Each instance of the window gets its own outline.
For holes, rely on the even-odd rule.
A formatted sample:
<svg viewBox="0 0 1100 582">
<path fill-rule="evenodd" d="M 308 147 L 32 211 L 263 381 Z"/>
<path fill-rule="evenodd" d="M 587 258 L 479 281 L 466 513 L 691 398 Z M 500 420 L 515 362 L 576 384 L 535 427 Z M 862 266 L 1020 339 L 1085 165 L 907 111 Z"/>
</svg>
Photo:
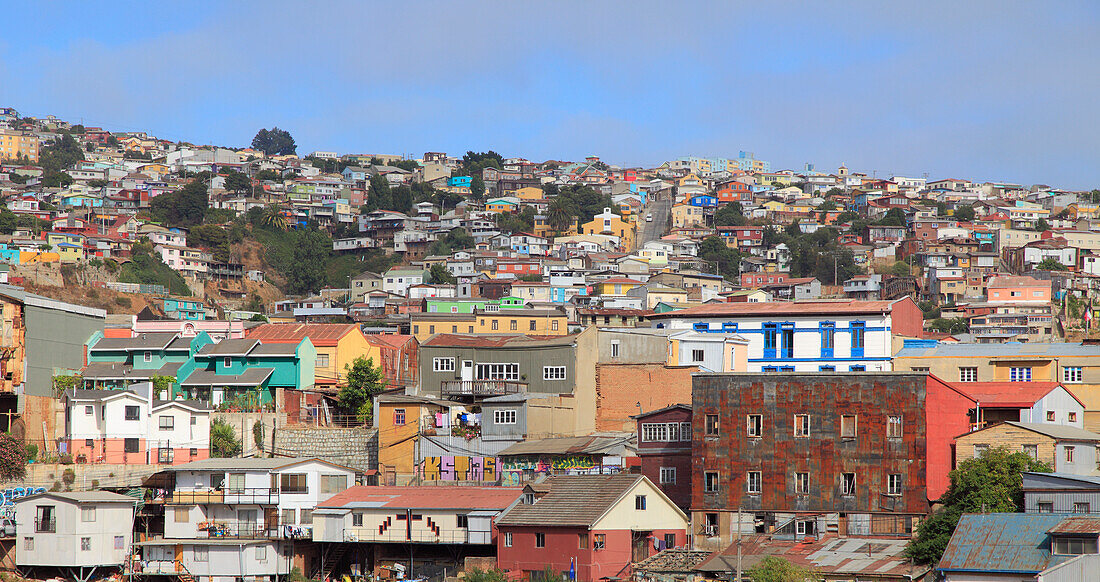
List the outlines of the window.
<svg viewBox="0 0 1100 582">
<path fill-rule="evenodd" d="M 230 473 L 228 481 L 228 492 L 239 494 L 244 492 L 245 486 L 245 473 Z"/>
<path fill-rule="evenodd" d="M 708 471 L 704 473 L 704 493 L 717 493 L 719 490 L 719 473 L 716 471 Z"/>
<path fill-rule="evenodd" d="M 715 436 L 719 434 L 719 416 L 716 414 L 707 414 L 705 418 L 705 434 L 709 436 Z"/>
<path fill-rule="evenodd" d="M 144 362 L 151 362 L 152 360 L 152 353 L 149 351 L 145 351 L 143 355 L 143 358 Z"/>
<path fill-rule="evenodd" d="M 620 356 L 620 342 L 616 340 L 610 343 L 611 357 L 615 358 Z"/>
<path fill-rule="evenodd" d="M 394 409 L 393 416 L 393 421 L 394 425 L 403 426 L 406 422 L 406 418 L 405 409 Z"/>
<path fill-rule="evenodd" d="M 1070 463 L 1074 462 L 1075 446 L 1064 446 L 1064 456 L 1065 462 Z"/>
<path fill-rule="evenodd" d="M 229 357 L 224 357 L 223 360 L 223 367 L 227 368 L 231 367 L 232 363 L 232 359 Z"/>
<path fill-rule="evenodd" d="M 131 406 L 127 405 L 129 406 L 125 406 L 124 413 L 124 418 L 128 421 L 132 421 L 139 420 L 140 416 L 140 410 L 138 406 Z"/>
<path fill-rule="evenodd" d="M 1032 377 L 1032 367 L 1012 367 L 1010 370 L 1010 381 L 1015 382 L 1030 382 Z"/>
<path fill-rule="evenodd" d="M 529 331 L 536 331 L 536 321 L 532 319 L 529 323 Z"/>
<path fill-rule="evenodd" d="M 566 380 L 566 366 L 543 366 L 543 376 L 544 380 Z"/>
<path fill-rule="evenodd" d="M 316 359 L 316 367 L 329 367 L 329 354 L 317 354 Z"/>
<path fill-rule="evenodd" d="M 482 380 L 519 380 L 519 367 L 518 363 L 477 363 L 475 371 L 475 379 Z"/>
<path fill-rule="evenodd" d="M 1083 376 L 1083 367 L 1065 367 L 1063 370 L 1063 382 L 1070 383 L 1081 383 Z"/>
<path fill-rule="evenodd" d="M 854 415 L 841 415 L 840 434 L 841 438 L 855 438 L 857 434 L 857 417 Z"/>
<path fill-rule="evenodd" d="M 159 430 L 174 430 L 174 416 L 163 415 L 158 417 Z"/>
<path fill-rule="evenodd" d="M 845 496 L 851 496 L 855 495 L 856 489 L 856 473 L 842 473 L 841 494 Z"/>
<path fill-rule="evenodd" d="M 535 548 L 545 548 L 545 534 L 540 532 L 535 532 Z"/>
<path fill-rule="evenodd" d="M 671 533 L 665 533 L 664 536 L 665 548 L 672 548 L 676 546 L 676 538 L 675 534 Z"/>
<path fill-rule="evenodd" d="M 761 473 L 758 471 L 749 471 L 746 475 L 746 491 L 750 494 L 759 494 L 761 491 Z"/>
<path fill-rule="evenodd" d="M 85 406 L 85 415 L 93 415 L 94 413 L 94 406 L 88 405 L 89 406 Z"/>
<path fill-rule="evenodd" d="M 514 319 L 510 321 L 510 330 L 513 331 L 517 331 L 518 329 L 518 321 Z"/>
<path fill-rule="evenodd" d="M 704 350 L 700 349 L 692 349 L 692 362 L 703 362 L 705 357 Z"/>
<path fill-rule="evenodd" d="M 363 527 L 363 512 L 352 512 L 352 527 Z"/>
<path fill-rule="evenodd" d="M 989 444 L 974 444 L 974 457 L 980 457 L 984 454 L 989 450 Z"/>
<path fill-rule="evenodd" d="M 1070 555 L 1093 554 L 1098 553 L 1098 539 L 1094 536 L 1090 538 L 1082 537 L 1067 537 L 1059 536 L 1055 537 L 1053 546 L 1055 555 Z"/>
<path fill-rule="evenodd" d="M 1038 513 L 1053 513 L 1053 502 L 1038 502 Z"/>
<path fill-rule="evenodd" d="M 747 436 L 752 437 L 762 437 L 762 415 L 747 415 L 746 426 Z"/>
<path fill-rule="evenodd" d="M 823 365 L 819 366 L 819 371 L 822 372 L 834 372 L 836 371 L 836 367 L 831 365 Z"/>
<path fill-rule="evenodd" d="M 174 507 L 174 523 L 189 523 L 190 519 L 190 515 L 191 507 Z"/>
<path fill-rule="evenodd" d="M 435 334 L 435 326 L 433 325 L 429 325 L 429 334 Z"/>
<path fill-rule="evenodd" d="M 312 525 L 312 509 L 301 509 L 300 514 L 299 525 Z"/>
<path fill-rule="evenodd" d="M 280 474 L 280 491 L 288 493 L 304 493 L 308 492 L 306 474 Z"/>
<path fill-rule="evenodd" d="M 124 438 L 124 453 L 139 453 L 139 438 Z"/>
<path fill-rule="evenodd" d="M 504 547 L 512 547 L 513 543 L 512 532 L 504 532 Z"/>
<path fill-rule="evenodd" d="M 503 425 L 515 425 L 517 421 L 517 411 L 513 409 L 504 409 L 502 410 L 495 410 L 493 416 L 494 424 Z"/>
<path fill-rule="evenodd" d="M 866 324 L 863 322 L 852 322 L 851 327 L 851 357 L 860 358 L 864 357 L 865 338 Z"/>
<path fill-rule="evenodd" d="M 790 359 L 794 357 L 794 329 L 792 324 L 785 324 L 781 331 L 782 347 L 782 358 Z"/>
<path fill-rule="evenodd" d="M 1077 420 L 1077 413 L 1075 412 L 1068 412 L 1068 421 L 1072 423 L 1076 422 Z"/>
<path fill-rule="evenodd" d="M 209 553 L 208 546 L 201 546 L 197 545 L 193 547 L 193 560 L 196 562 L 208 562 L 209 558 Z"/>
<path fill-rule="evenodd" d="M 675 442 L 683 440 L 690 440 L 690 432 L 686 435 L 681 434 L 683 429 L 690 431 L 690 425 L 687 423 L 674 423 L 642 423 L 641 427 L 642 431 L 641 438 L 643 442 Z"/>
<path fill-rule="evenodd" d="M 451 357 L 437 357 L 433 359 L 433 372 L 451 372 L 455 371 L 455 358 Z"/>
<path fill-rule="evenodd" d="M 464 514 L 457 514 L 456 517 L 456 527 L 461 528 L 469 528 L 468 516 Z"/>
<path fill-rule="evenodd" d="M 601 550 L 605 548 L 605 534 L 593 534 L 593 550 Z"/>
<path fill-rule="evenodd" d="M 320 488 L 322 494 L 333 494 L 342 492 L 348 488 L 348 475 L 320 475 Z"/>
<path fill-rule="evenodd" d="M 492 320 L 491 321 L 491 329 L 495 331 L 499 329 L 499 324 L 498 320 L 494 319 Z"/>
<path fill-rule="evenodd" d="M 1073 513 L 1090 513 L 1090 504 L 1087 502 L 1075 502 L 1073 505 Z"/>
<path fill-rule="evenodd" d="M 773 323 L 764 324 L 764 339 L 763 358 L 776 358 L 776 348 L 778 332 L 778 325 Z"/>
<path fill-rule="evenodd" d="M 794 415 L 794 437 L 809 437 L 810 433 L 810 416 L 807 414 Z"/>
<path fill-rule="evenodd" d="M 853 365 L 849 367 L 849 371 L 854 372 L 862 372 L 866 371 L 866 367 L 863 365 Z"/>
<path fill-rule="evenodd" d="M 820 324 L 821 344 L 821 358 L 832 358 L 834 355 L 835 322 L 823 322 Z"/>
<path fill-rule="evenodd" d="M 34 537 L 24 537 L 24 550 L 29 551 L 34 551 Z"/>
<path fill-rule="evenodd" d="M 886 437 L 891 438 L 900 438 L 903 436 L 902 417 L 900 416 L 891 415 L 887 417 Z"/>
<path fill-rule="evenodd" d="M 81 551 L 91 551 L 91 537 L 81 537 L 80 540 Z"/>
<path fill-rule="evenodd" d="M 95 446 L 94 445 L 94 440 L 92 439 L 85 439 L 85 446 L 90 448 Z"/>
<path fill-rule="evenodd" d="M 676 484 L 677 472 L 675 467 L 660 467 L 659 474 L 659 484 L 664 485 L 671 485 Z"/>
<path fill-rule="evenodd" d="M 887 491 L 887 495 L 901 495 L 901 474 L 888 474 Z"/>
<path fill-rule="evenodd" d="M 551 330 L 553 331 L 557 331 L 558 329 L 558 321 L 556 320 L 552 320 L 551 323 Z"/>
<path fill-rule="evenodd" d="M 1056 418 L 1056 412 L 1054 411 L 1047 411 L 1045 415 L 1046 421 L 1049 422 L 1055 422 Z"/>
<path fill-rule="evenodd" d="M 693 323 L 693 331 L 707 332 L 709 328 L 709 324 L 705 323 Z"/>
<path fill-rule="evenodd" d="M 81 507 L 81 522 L 96 522 L 96 507 L 93 506 L 89 507 Z"/>
<path fill-rule="evenodd" d="M 1031 458 L 1037 460 L 1038 456 L 1037 449 L 1038 451 L 1038 444 L 1024 444 L 1022 447 L 1022 452 Z"/>
<path fill-rule="evenodd" d="M 977 382 L 978 374 L 977 367 L 959 367 L 959 382 Z"/>
<path fill-rule="evenodd" d="M 285 525 L 291 525 L 296 523 L 296 509 L 282 509 L 281 523 Z M 403 519 L 405 515 L 400 515 L 398 519 Z"/>
<path fill-rule="evenodd" d="M 589 535 L 586 533 L 579 533 L 578 536 L 578 549 L 588 549 L 589 545 Z"/>
<path fill-rule="evenodd" d="M 795 492 L 802 495 L 808 494 L 809 484 L 809 472 L 797 472 L 795 475 Z"/>
<path fill-rule="evenodd" d="M 635 510 L 646 510 L 646 495 L 635 495 Z"/>
<path fill-rule="evenodd" d="M 258 561 L 266 561 L 267 557 L 267 547 L 263 545 L 259 545 L 255 547 L 255 559 Z"/>
</svg>

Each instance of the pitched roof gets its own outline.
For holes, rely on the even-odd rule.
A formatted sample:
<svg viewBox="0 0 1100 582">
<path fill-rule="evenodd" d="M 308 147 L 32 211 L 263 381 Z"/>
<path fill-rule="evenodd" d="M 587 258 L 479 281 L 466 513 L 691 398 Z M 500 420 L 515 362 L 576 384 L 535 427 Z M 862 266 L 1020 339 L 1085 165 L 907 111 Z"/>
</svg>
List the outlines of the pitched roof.
<svg viewBox="0 0 1100 582">
<path fill-rule="evenodd" d="M 1061 384 L 1054 382 L 974 382 L 972 383 L 956 383 L 955 387 L 971 396 L 983 406 L 1024 407 L 1030 407 Z"/>
<path fill-rule="evenodd" d="M 918 580 L 931 569 L 926 566 L 911 565 L 903 556 L 908 540 L 899 538 L 841 537 L 827 534 L 818 539 L 775 539 L 769 536 L 751 536 L 742 544 L 742 568 L 751 568 L 770 556 L 778 556 L 796 565 L 819 573 L 842 574 L 846 578 L 861 578 L 860 573 L 877 578 L 887 574 L 891 579 Z M 704 572 L 729 572 L 736 564 L 737 543 L 733 543 L 723 551 L 717 552 L 697 566 L 696 570 Z"/>
<path fill-rule="evenodd" d="M 317 508 L 379 508 L 384 507 L 422 509 L 504 510 L 522 494 L 521 487 L 410 486 L 355 486 L 344 491 L 319 504 Z"/>
<path fill-rule="evenodd" d="M 1009 276 L 1000 275 L 992 277 L 988 281 L 986 287 L 990 289 L 995 288 L 1035 287 L 1051 287 L 1051 281 L 1047 280 L 1041 280 L 1026 276 Z"/>
<path fill-rule="evenodd" d="M 1046 533 L 1070 515 L 1062 514 L 1027 513 L 1000 513 L 996 514 L 967 514 L 962 516 L 937 567 L 941 571 L 962 571 L 1032 573 L 1041 571 L 1050 565 L 1067 559 L 1071 556 L 1052 556 Z"/>
<path fill-rule="evenodd" d="M 336 346 L 340 339 L 350 333 L 358 331 L 358 326 L 354 324 L 324 323 L 307 324 L 303 323 L 265 323 L 249 330 L 246 335 L 250 339 L 255 339 L 268 343 L 298 343 L 304 338 L 308 337 L 314 346 Z"/>
<path fill-rule="evenodd" d="M 548 492 L 532 504 L 520 504 L 513 507 L 497 519 L 498 526 L 513 525 L 567 526 L 591 526 L 644 477 L 636 474 L 621 473 L 616 475 L 551 476 L 540 484 L 549 488 Z"/>
</svg>

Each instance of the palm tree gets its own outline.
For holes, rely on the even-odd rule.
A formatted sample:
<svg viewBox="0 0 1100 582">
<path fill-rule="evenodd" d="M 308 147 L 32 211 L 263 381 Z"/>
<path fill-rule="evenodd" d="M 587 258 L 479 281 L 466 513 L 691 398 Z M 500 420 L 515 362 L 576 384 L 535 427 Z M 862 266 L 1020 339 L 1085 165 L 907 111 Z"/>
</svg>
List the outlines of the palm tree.
<svg viewBox="0 0 1100 582">
<path fill-rule="evenodd" d="M 547 211 L 547 222 L 556 232 L 562 232 L 568 229 L 573 222 L 573 215 L 571 211 L 570 204 L 568 200 L 559 196 L 554 199 L 550 204 Z"/>
<path fill-rule="evenodd" d="M 260 219 L 260 225 L 275 228 L 286 231 L 289 227 L 284 208 L 278 204 L 274 204 L 265 207 L 264 212 Z"/>
</svg>

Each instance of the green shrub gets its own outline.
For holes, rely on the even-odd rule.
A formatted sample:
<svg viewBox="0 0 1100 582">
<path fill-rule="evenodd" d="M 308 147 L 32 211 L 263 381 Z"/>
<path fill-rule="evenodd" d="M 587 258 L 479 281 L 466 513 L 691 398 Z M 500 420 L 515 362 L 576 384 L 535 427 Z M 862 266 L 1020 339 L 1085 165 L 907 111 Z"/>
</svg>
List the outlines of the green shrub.
<svg viewBox="0 0 1100 582">
<path fill-rule="evenodd" d="M 132 303 L 131 299 L 128 297 L 123 297 L 119 296 L 115 300 L 116 305 L 127 308 L 131 307 Z"/>
<path fill-rule="evenodd" d="M 76 477 L 75 472 L 72 468 L 66 468 L 62 475 L 62 480 L 64 484 L 68 486 L 72 485 L 75 481 Z"/>
<path fill-rule="evenodd" d="M 28 460 L 36 460 L 38 455 L 38 448 L 36 444 L 30 443 L 25 445 L 25 449 L 26 455 Z"/>
</svg>

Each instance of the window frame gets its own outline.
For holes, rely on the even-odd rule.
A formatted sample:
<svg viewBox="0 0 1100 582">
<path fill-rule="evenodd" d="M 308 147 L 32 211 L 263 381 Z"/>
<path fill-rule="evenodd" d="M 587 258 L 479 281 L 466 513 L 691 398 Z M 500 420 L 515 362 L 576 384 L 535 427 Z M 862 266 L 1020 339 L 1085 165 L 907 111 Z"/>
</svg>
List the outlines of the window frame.
<svg viewBox="0 0 1100 582">
<path fill-rule="evenodd" d="M 453 357 L 434 357 L 432 363 L 432 371 L 436 373 L 449 372 L 456 372 L 456 358 L 452 356 Z"/>
<path fill-rule="evenodd" d="M 886 424 L 886 434 L 887 438 L 899 439 L 903 438 L 904 432 L 903 419 L 902 415 L 887 415 Z"/>
<path fill-rule="evenodd" d="M 535 532 L 534 537 L 534 548 L 546 548 L 545 532 Z"/>
<path fill-rule="evenodd" d="M 563 365 L 561 366 L 543 366 L 543 381 L 563 381 L 567 380 L 567 375 L 568 367 Z"/>
<path fill-rule="evenodd" d="M 840 423 L 838 429 L 838 433 L 841 439 L 854 439 L 858 437 L 858 415 L 852 415 L 842 414 L 840 418 Z M 850 426 L 851 430 L 846 430 Z"/>
<path fill-rule="evenodd" d="M 887 480 L 886 495 L 895 496 L 900 496 L 902 493 L 902 474 L 887 474 Z"/>
<path fill-rule="evenodd" d="M 158 429 L 163 431 L 166 430 L 174 430 L 174 423 L 175 417 L 172 415 L 160 415 L 158 418 Z"/>
<path fill-rule="evenodd" d="M 746 479 L 745 488 L 746 494 L 753 495 L 759 495 L 762 490 L 762 476 L 761 471 L 746 471 Z"/>
<path fill-rule="evenodd" d="M 715 494 L 719 493 L 721 488 L 720 479 L 720 471 L 704 471 L 704 494 Z"/>
<path fill-rule="evenodd" d="M 495 425 L 513 425 L 517 424 L 518 412 L 516 409 L 495 409 L 493 412 L 493 421 Z"/>
<path fill-rule="evenodd" d="M 809 438 L 811 431 L 810 429 L 811 423 L 809 414 L 795 414 L 793 417 L 793 438 Z"/>
<path fill-rule="evenodd" d="M 669 467 L 663 466 L 659 468 L 658 481 L 658 485 L 675 485 L 677 482 L 677 467 Z"/>
<path fill-rule="evenodd" d="M 855 496 L 858 485 L 857 474 L 853 472 L 843 472 L 841 475 L 841 495 L 848 497 Z"/>
<path fill-rule="evenodd" d="M 1083 382 L 1083 366 L 1066 366 L 1068 367 L 1063 367 L 1062 382 L 1067 383 L 1078 384 Z"/>
<path fill-rule="evenodd" d="M 763 414 L 748 414 L 746 417 L 746 436 L 750 438 L 762 438 L 763 428 Z"/>
<path fill-rule="evenodd" d="M 959 374 L 959 383 L 970 383 L 978 381 L 978 368 L 969 366 L 961 366 L 958 368 Z"/>
</svg>

